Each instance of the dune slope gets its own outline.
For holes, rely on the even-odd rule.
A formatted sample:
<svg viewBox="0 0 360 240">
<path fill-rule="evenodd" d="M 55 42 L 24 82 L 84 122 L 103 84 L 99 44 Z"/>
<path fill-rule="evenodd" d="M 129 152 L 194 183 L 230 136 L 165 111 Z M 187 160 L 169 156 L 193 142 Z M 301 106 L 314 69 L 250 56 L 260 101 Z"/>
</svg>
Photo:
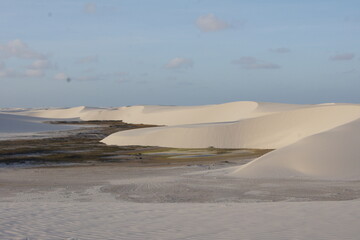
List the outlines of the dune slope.
<svg viewBox="0 0 360 240">
<path fill-rule="evenodd" d="M 201 124 L 174 126 L 146 129 L 139 129 L 115 133 L 102 140 L 102 142 L 111 145 L 146 145 L 185 148 L 205 148 L 211 146 L 221 148 L 250 148 L 275 149 L 283 147 L 293 143 L 305 137 L 325 131 L 336 127 L 354 120 L 360 117 L 360 107 L 353 105 L 314 105 L 316 106 L 269 114 L 264 116 L 232 122 L 221 123 Z"/>
<path fill-rule="evenodd" d="M 281 111 L 286 111 L 290 109 L 294 109 L 307 107 L 307 105 L 279 104 L 280 103 L 266 103 L 248 102 L 244 101 L 242 102 L 233 102 L 215 105 L 193 106 L 134 106 L 114 108 L 95 108 L 80 106 L 80 107 L 56 109 L 36 109 L 19 111 L 18 114 L 37 117 L 50 118 L 79 118 L 83 120 L 121 120 L 130 123 L 138 123 L 158 125 L 172 125 L 191 124 L 236 121 L 242 119 L 257 117 Z"/>
<path fill-rule="evenodd" d="M 360 178 L 360 119 L 354 121 L 325 132 L 310 136 L 290 145 L 274 151 L 267 154 L 248 164 L 238 168 L 232 175 L 243 177 L 277 177 L 282 178 L 308 176 L 316 178 L 337 179 L 343 179 L 354 180 Z"/>
<path fill-rule="evenodd" d="M 130 130 L 115 133 L 103 139 L 102 142 L 109 145 L 140 145 L 182 148 L 205 148 L 209 147 L 226 148 L 243 148 L 276 149 L 254 161 L 237 169 L 230 175 L 242 177 L 274 177 L 278 178 L 299 177 L 304 177 L 346 179 L 360 179 L 360 149 L 357 144 L 360 140 L 360 104 L 338 104 L 298 105 L 271 103 L 243 102 L 232 102 L 223 104 L 199 106 L 135 106 L 115 108 L 97 108 L 81 107 L 58 109 L 41 109 L 25 110 L 19 109 L 0 115 L 0 132 L 13 131 L 25 132 L 49 128 L 45 125 L 33 120 L 41 118 L 78 118 L 84 120 L 120 120 L 131 123 L 142 123 L 168 126 Z"/>
</svg>

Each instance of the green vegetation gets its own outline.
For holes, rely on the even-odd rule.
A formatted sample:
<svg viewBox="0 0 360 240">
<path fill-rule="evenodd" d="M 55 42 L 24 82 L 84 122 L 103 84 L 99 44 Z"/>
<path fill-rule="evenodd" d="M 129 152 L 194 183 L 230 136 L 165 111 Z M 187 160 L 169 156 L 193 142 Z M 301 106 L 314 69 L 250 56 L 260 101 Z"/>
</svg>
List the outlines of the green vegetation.
<svg viewBox="0 0 360 240">
<path fill-rule="evenodd" d="M 156 127 L 152 125 L 134 124 L 127 124 L 120 121 L 57 121 L 50 123 L 55 124 L 88 125 L 92 126 L 69 131 L 67 136 L 38 139 L 12 140 L 0 141 L 0 163 L 10 164 L 29 163 L 37 164 L 54 163 L 117 163 L 132 166 L 154 165 L 158 166 L 171 164 L 175 165 L 192 164 L 236 161 L 240 161 L 244 162 L 262 155 L 272 150 L 246 149 L 222 149 L 211 147 L 204 149 L 172 148 L 168 148 L 147 146 L 108 146 L 98 141 L 115 132 L 137 128 L 150 127 Z"/>
</svg>

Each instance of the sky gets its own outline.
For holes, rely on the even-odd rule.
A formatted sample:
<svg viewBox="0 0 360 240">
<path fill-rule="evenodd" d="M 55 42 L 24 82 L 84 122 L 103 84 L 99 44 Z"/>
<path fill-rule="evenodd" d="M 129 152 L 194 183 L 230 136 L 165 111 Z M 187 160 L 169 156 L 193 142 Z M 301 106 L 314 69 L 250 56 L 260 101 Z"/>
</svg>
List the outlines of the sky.
<svg viewBox="0 0 360 240">
<path fill-rule="evenodd" d="M 193 105 L 212 104 L 236 101 L 251 101 L 297 103 L 301 104 L 335 102 L 360 103 L 360 1 L 356 0 L 271 0 L 172 0 L 112 0 L 92 1 L 70 0 L 0 0 L 0 107 L 50 107 L 97 106 L 101 107 L 154 104 L 159 105 Z"/>
</svg>

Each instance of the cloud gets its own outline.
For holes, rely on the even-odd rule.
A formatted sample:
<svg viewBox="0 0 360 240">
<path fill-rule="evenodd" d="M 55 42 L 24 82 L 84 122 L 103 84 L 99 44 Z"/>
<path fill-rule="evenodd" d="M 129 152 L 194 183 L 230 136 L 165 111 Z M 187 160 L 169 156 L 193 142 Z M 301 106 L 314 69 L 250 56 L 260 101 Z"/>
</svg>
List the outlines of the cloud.
<svg viewBox="0 0 360 240">
<path fill-rule="evenodd" d="M 120 83 L 124 83 L 131 82 L 132 81 L 132 77 L 130 76 L 129 72 L 116 72 L 112 74 L 111 73 L 110 79 L 115 81 L 116 82 Z"/>
<path fill-rule="evenodd" d="M 25 43 L 19 39 L 15 39 L 4 44 L 0 44 L 0 58 L 6 61 L 4 63 L 0 63 L 0 78 L 11 78 L 24 77 L 22 78 L 31 77 L 43 77 L 45 74 L 44 70 L 52 68 L 52 65 L 45 55 L 33 50 Z M 6 68 L 5 63 L 7 61 L 11 63 L 12 58 L 17 59 L 15 60 L 21 62 L 24 60 L 28 61 L 32 61 L 27 67 L 26 69 L 17 69 L 15 70 L 11 68 Z"/>
<path fill-rule="evenodd" d="M 44 59 L 45 57 L 44 55 L 37 52 L 29 48 L 24 42 L 19 39 L 15 39 L 5 44 L 0 44 L 0 57 L 3 58 L 11 58 L 11 57 L 23 59 Z"/>
<path fill-rule="evenodd" d="M 65 80 L 69 79 L 68 75 L 65 73 L 62 72 L 55 74 L 53 78 L 56 80 Z"/>
<path fill-rule="evenodd" d="M 335 61 L 346 61 L 354 59 L 355 55 L 356 54 L 350 53 L 341 53 L 343 54 L 338 54 L 330 57 L 330 60 Z"/>
<path fill-rule="evenodd" d="M 244 69 L 279 69 L 280 67 L 280 65 L 279 65 L 261 60 L 257 59 L 253 57 L 248 56 L 244 56 L 237 60 L 232 61 L 233 64 L 239 65 Z"/>
<path fill-rule="evenodd" d="M 191 59 L 176 57 L 169 61 L 165 66 L 165 68 L 170 69 L 188 68 L 192 67 L 193 65 L 193 61 Z"/>
<path fill-rule="evenodd" d="M 224 21 L 219 19 L 215 16 L 212 14 L 206 14 L 208 15 L 201 16 L 196 20 L 196 24 L 199 29 L 204 32 L 211 32 L 223 30 L 229 28 L 229 24 Z"/>
<path fill-rule="evenodd" d="M 92 3 L 88 3 L 84 5 L 84 11 L 89 14 L 91 14 L 96 13 L 97 9 L 96 4 Z"/>
<path fill-rule="evenodd" d="M 103 77 L 99 75 L 88 75 L 84 76 L 74 77 L 73 79 L 77 81 L 96 81 L 103 80 Z"/>
<path fill-rule="evenodd" d="M 16 71 L 12 69 L 6 69 L 5 67 L 1 69 L 0 70 L 0 78 L 15 78 L 21 76 L 21 74 L 20 74 Z"/>
<path fill-rule="evenodd" d="M 49 60 L 35 60 L 35 62 L 34 60 L 30 66 L 30 68 L 35 69 L 47 69 L 52 68 L 52 65 Z"/>
<path fill-rule="evenodd" d="M 278 53 L 288 53 L 292 51 L 288 48 L 276 48 L 274 49 L 270 49 L 271 52 Z"/>
<path fill-rule="evenodd" d="M 69 77 L 65 72 L 59 72 L 53 76 L 53 79 L 57 80 L 68 81 L 66 82 L 75 81 L 83 82 L 94 81 L 105 81 L 112 80 L 118 82 L 126 82 L 130 81 L 129 73 L 127 72 L 123 72 L 103 73 L 93 73 L 89 72 L 81 75 Z"/>
<path fill-rule="evenodd" d="M 40 69 L 26 69 L 25 72 L 20 72 L 16 70 L 9 68 L 6 67 L 5 63 L 0 62 L 0 78 L 9 78 L 28 77 L 40 77 L 44 76 L 44 72 Z"/>
<path fill-rule="evenodd" d="M 44 75 L 44 74 L 43 70 L 39 69 L 28 69 L 26 70 L 24 75 L 27 77 L 43 77 Z"/>
<path fill-rule="evenodd" d="M 115 72 L 113 73 L 94 74 L 90 74 L 79 76 L 73 77 L 73 80 L 78 81 L 101 81 L 112 80 L 119 81 L 128 80 L 128 73 L 126 72 Z"/>
<path fill-rule="evenodd" d="M 84 64 L 97 62 L 98 60 L 98 56 L 94 55 L 92 56 L 88 56 L 81 58 L 77 60 L 77 63 Z"/>
<path fill-rule="evenodd" d="M 45 59 L 41 59 L 37 60 L 34 60 L 28 67 L 23 75 L 25 77 L 43 77 L 45 74 L 45 70 L 52 68 L 52 65 L 50 61 Z"/>
</svg>

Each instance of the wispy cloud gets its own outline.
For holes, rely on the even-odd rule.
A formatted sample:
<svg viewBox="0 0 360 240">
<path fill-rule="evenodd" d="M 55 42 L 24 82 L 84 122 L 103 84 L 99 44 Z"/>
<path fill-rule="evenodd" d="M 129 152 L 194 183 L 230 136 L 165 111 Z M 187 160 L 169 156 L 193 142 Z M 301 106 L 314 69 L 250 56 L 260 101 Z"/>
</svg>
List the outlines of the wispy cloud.
<svg viewBox="0 0 360 240">
<path fill-rule="evenodd" d="M 172 59 L 165 65 L 165 68 L 170 69 L 172 69 L 189 68 L 193 66 L 193 61 L 191 59 L 185 58 L 177 57 Z"/>
<path fill-rule="evenodd" d="M 32 69 L 49 69 L 53 67 L 53 66 L 49 60 L 41 59 L 40 60 L 36 60 L 32 62 L 32 63 L 29 67 Z"/>
<path fill-rule="evenodd" d="M 350 53 L 341 53 L 343 54 L 338 54 L 330 57 L 329 59 L 333 61 L 346 61 L 354 59 L 355 55 L 356 54 Z"/>
<path fill-rule="evenodd" d="M 44 59 L 45 57 L 44 55 L 33 50 L 28 47 L 28 45 L 23 42 L 23 41 L 19 39 L 15 39 L 5 44 L 0 44 L 0 58 L 10 58 L 31 59 Z"/>
<path fill-rule="evenodd" d="M 32 77 L 30 78 L 39 77 L 37 78 L 46 76 L 45 75 L 45 71 L 49 69 L 53 68 L 53 66 L 49 60 L 43 59 L 37 59 L 39 60 L 34 60 L 28 67 L 23 75 L 25 77 Z"/>
<path fill-rule="evenodd" d="M 62 72 L 58 72 L 60 73 L 56 73 L 53 78 L 56 80 L 68 80 L 69 78 L 69 77 L 66 73 Z"/>
<path fill-rule="evenodd" d="M 118 82 L 125 82 L 130 81 L 130 78 L 127 72 L 123 72 L 103 73 L 104 74 L 96 73 L 89 73 L 82 75 L 72 76 L 70 79 L 69 75 L 64 72 L 60 72 L 56 74 L 52 77 L 56 80 L 65 80 L 69 82 L 72 81 L 88 82 L 89 81 L 105 81 L 112 80 Z"/>
<path fill-rule="evenodd" d="M 20 71 L 9 68 L 3 68 L 1 69 L 0 70 L 0 78 L 7 79 L 22 78 L 27 77 L 31 78 L 38 77 L 38 78 L 43 77 L 45 76 L 45 72 L 41 69 L 27 69 L 24 71 Z"/>
<path fill-rule="evenodd" d="M 206 14 L 208 15 L 200 16 L 196 21 L 196 25 L 201 31 L 206 32 L 211 32 L 223 30 L 229 28 L 230 25 L 226 22 L 218 18 L 213 14 Z"/>
<path fill-rule="evenodd" d="M 233 64 L 239 65 L 244 69 L 279 69 L 281 66 L 277 64 L 272 63 L 261 60 L 258 59 L 250 56 L 244 56 L 237 60 L 232 61 Z"/>
<path fill-rule="evenodd" d="M 32 49 L 25 43 L 19 39 L 15 39 L 4 44 L 0 44 L 0 57 L 6 62 L 0 64 L 0 78 L 24 78 L 31 77 L 29 78 L 39 77 L 43 77 L 45 74 L 45 70 L 54 67 L 51 63 L 47 58 L 47 56 Z M 19 62 L 26 61 L 32 61 L 25 69 L 21 67 L 17 66 L 16 69 L 9 68 L 4 64 L 13 62 L 11 59 L 16 59 L 14 60 Z"/>
<path fill-rule="evenodd" d="M 0 78 L 14 78 L 19 77 L 23 74 L 21 74 L 15 70 L 13 69 L 8 69 L 4 67 L 0 69 Z"/>
<path fill-rule="evenodd" d="M 25 76 L 28 77 L 43 77 L 44 75 L 44 71 L 41 69 L 27 69 L 25 72 Z"/>
<path fill-rule="evenodd" d="M 86 56 L 81 58 L 76 61 L 78 63 L 82 64 L 93 63 L 98 62 L 98 56 L 96 55 L 92 55 L 90 56 Z"/>
<path fill-rule="evenodd" d="M 98 81 L 103 80 L 103 76 L 99 75 L 84 75 L 86 76 L 82 76 L 74 77 L 73 80 L 78 81 Z"/>
<path fill-rule="evenodd" d="M 292 51 L 288 48 L 280 47 L 282 48 L 278 48 L 270 49 L 271 52 L 283 54 L 281 53 L 288 53 Z"/>
<path fill-rule="evenodd" d="M 96 13 L 97 9 L 97 8 L 96 4 L 89 2 L 91 3 L 86 3 L 84 6 L 84 11 L 89 14 L 91 14 Z"/>
</svg>

